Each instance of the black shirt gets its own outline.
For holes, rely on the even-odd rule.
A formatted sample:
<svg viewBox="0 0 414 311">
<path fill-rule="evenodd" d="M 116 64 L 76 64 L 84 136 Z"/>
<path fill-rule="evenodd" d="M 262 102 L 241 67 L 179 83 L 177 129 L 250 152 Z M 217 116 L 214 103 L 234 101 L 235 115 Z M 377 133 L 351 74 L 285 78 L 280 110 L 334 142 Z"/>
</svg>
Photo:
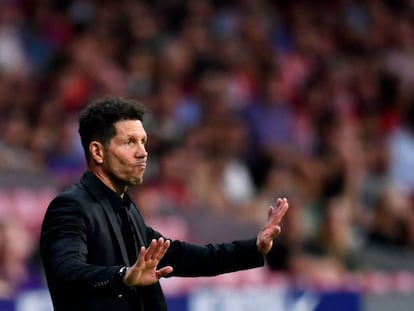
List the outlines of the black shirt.
<svg viewBox="0 0 414 311">
<path fill-rule="evenodd" d="M 135 207 L 132 202 L 132 201 L 126 192 L 122 198 L 114 191 L 104 184 L 98 177 L 94 175 L 94 176 L 99 182 L 99 186 L 105 194 L 109 201 L 117 217 L 121 230 L 126 248 L 128 253 L 129 261 L 129 266 L 133 265 L 136 262 L 138 254 L 138 240 L 137 233 L 132 224 L 131 221 L 130 209 Z"/>
</svg>

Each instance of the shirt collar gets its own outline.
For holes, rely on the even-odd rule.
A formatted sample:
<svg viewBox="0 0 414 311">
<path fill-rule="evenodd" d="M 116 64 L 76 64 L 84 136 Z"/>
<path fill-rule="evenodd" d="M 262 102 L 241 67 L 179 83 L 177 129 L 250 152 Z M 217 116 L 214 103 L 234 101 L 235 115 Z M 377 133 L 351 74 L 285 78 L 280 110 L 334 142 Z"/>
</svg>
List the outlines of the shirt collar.
<svg viewBox="0 0 414 311">
<path fill-rule="evenodd" d="M 109 200 L 112 207 L 116 209 L 122 206 L 129 208 L 132 202 L 128 194 L 124 192 L 124 195 L 122 199 L 116 192 L 111 189 L 105 184 L 95 175 L 93 173 L 89 173 L 94 177 L 97 182 L 98 187 L 104 194 Z"/>
</svg>

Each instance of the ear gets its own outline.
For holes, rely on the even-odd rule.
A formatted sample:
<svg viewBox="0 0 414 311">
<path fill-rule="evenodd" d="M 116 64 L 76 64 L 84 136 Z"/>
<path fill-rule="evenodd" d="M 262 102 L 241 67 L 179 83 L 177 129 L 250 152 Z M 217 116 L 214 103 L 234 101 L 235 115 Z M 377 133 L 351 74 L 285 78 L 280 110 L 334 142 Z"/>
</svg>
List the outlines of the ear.
<svg viewBox="0 0 414 311">
<path fill-rule="evenodd" d="M 89 152 L 91 159 L 93 159 L 96 163 L 101 164 L 103 163 L 104 159 L 104 147 L 100 142 L 96 141 L 92 141 L 89 145 Z"/>
</svg>

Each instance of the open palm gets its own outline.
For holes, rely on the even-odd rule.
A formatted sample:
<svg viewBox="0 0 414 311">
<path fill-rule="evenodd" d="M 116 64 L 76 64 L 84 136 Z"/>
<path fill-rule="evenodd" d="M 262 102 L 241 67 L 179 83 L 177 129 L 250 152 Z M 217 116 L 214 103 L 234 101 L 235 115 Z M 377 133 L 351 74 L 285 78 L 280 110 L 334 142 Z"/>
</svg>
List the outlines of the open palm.
<svg viewBox="0 0 414 311">
<path fill-rule="evenodd" d="M 278 198 L 276 202 L 276 207 L 270 206 L 268 213 L 268 220 L 266 224 L 262 228 L 258 234 L 257 239 L 257 245 L 258 251 L 265 255 L 269 252 L 273 245 L 273 241 L 279 234 L 281 230 L 279 225 L 283 217 L 287 211 L 289 206 L 286 198 Z"/>
<path fill-rule="evenodd" d="M 157 282 L 160 278 L 165 276 L 172 272 L 172 266 L 167 266 L 162 268 L 158 270 L 157 269 L 158 264 L 165 254 L 170 245 L 170 240 L 163 241 L 165 240 L 161 237 L 157 242 L 154 238 L 151 242 L 148 248 L 141 247 L 139 255 L 137 260 L 135 264 L 129 268 L 125 275 L 123 280 L 126 286 L 130 287 L 133 286 L 144 286 L 153 284 Z"/>
</svg>

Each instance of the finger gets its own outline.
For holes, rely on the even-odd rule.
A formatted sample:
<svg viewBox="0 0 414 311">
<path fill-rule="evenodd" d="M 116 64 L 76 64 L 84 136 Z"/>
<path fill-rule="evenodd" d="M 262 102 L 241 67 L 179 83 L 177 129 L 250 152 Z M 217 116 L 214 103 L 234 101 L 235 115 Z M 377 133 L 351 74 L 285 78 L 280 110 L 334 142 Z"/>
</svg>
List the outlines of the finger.
<svg viewBox="0 0 414 311">
<path fill-rule="evenodd" d="M 275 208 L 272 206 L 270 206 L 268 210 L 268 219 L 270 219 L 274 213 Z"/>
<path fill-rule="evenodd" d="M 275 211 L 275 213 L 280 213 L 284 214 L 286 211 L 289 205 L 287 200 L 288 199 L 285 198 L 281 199 L 278 203 L 278 205 Z"/>
<path fill-rule="evenodd" d="M 281 215 L 281 217 L 283 217 L 287 211 L 289 207 L 289 204 L 286 198 L 283 198 L 281 205 L 278 211 Z"/>
<path fill-rule="evenodd" d="M 146 251 L 145 254 L 145 259 L 146 261 L 150 260 L 157 246 L 157 241 L 154 239 L 152 239 L 149 246 Z"/>
<path fill-rule="evenodd" d="M 146 260 L 151 260 L 155 259 L 158 255 L 163 249 L 164 244 L 164 240 L 163 238 L 159 238 L 157 242 L 154 238 L 151 242 L 146 253 Z"/>
<path fill-rule="evenodd" d="M 282 198 L 278 198 L 276 204 L 276 211 L 282 208 L 283 208 L 284 205 L 288 203 L 287 200 L 288 199 L 284 197 Z"/>
<path fill-rule="evenodd" d="M 162 251 L 164 243 L 164 239 L 163 238 L 159 238 L 157 242 L 153 252 L 151 256 L 151 259 L 157 259 L 159 257 L 159 253 Z"/>
<path fill-rule="evenodd" d="M 156 271 L 156 274 L 157 278 L 165 277 L 166 276 L 172 272 L 173 270 L 174 269 L 170 266 L 168 266 L 161 268 L 162 269 Z"/>
<path fill-rule="evenodd" d="M 279 226 L 275 226 L 273 230 L 270 235 L 270 236 L 272 240 L 274 239 L 279 235 L 281 231 L 281 227 Z"/>
<path fill-rule="evenodd" d="M 152 259 L 159 261 L 160 261 L 166 252 L 170 244 L 170 241 L 168 240 L 164 241 L 164 239 L 160 238 L 159 242 L 158 240 L 157 248 L 152 255 Z"/>
<path fill-rule="evenodd" d="M 157 255 L 156 259 L 159 261 L 163 258 L 168 249 L 170 245 L 170 240 L 166 240 L 162 245 L 161 249 L 160 250 Z"/>
<path fill-rule="evenodd" d="M 143 245 L 140 249 L 137 260 L 136 261 L 134 265 L 135 266 L 139 266 L 143 264 L 144 257 L 145 255 L 146 249 Z"/>
<path fill-rule="evenodd" d="M 271 211 L 271 215 L 269 216 L 272 216 L 278 213 L 283 207 L 283 205 L 287 203 L 287 202 L 286 198 L 278 198 L 276 201 L 276 202 L 275 206 L 271 206 L 271 210 L 269 210 L 269 214 Z"/>
<path fill-rule="evenodd" d="M 286 198 L 280 199 L 280 198 L 277 200 L 276 209 L 273 209 L 273 212 L 271 217 L 273 218 L 272 221 L 275 222 L 279 223 L 287 211 L 289 207 L 289 205 Z"/>
<path fill-rule="evenodd" d="M 276 207 L 277 207 L 281 206 L 279 205 L 282 204 L 283 200 L 282 198 L 278 198 L 276 202 Z"/>
</svg>

